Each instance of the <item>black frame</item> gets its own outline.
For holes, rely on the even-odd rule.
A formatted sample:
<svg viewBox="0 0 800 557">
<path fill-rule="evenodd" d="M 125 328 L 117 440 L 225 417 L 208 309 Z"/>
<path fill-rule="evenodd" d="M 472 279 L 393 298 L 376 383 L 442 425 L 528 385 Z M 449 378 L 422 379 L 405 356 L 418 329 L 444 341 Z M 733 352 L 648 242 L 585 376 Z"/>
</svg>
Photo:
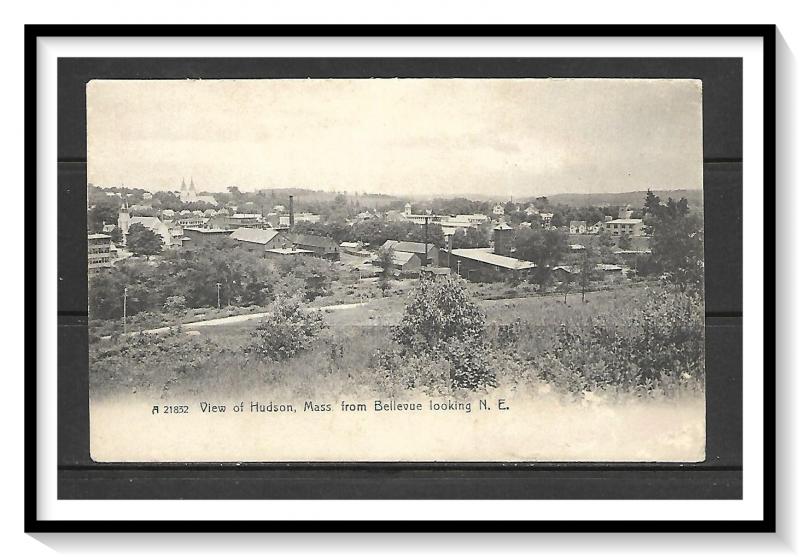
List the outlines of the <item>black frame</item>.
<svg viewBox="0 0 800 557">
<path fill-rule="evenodd" d="M 764 489 L 764 519 L 760 521 L 643 521 L 635 522 L 605 521 L 587 522 L 565 521 L 537 523 L 525 521 L 505 522 L 390 522 L 368 523 L 332 521 L 293 522 L 167 522 L 97 521 L 79 522 L 38 520 L 36 505 L 36 341 L 35 320 L 28 319 L 26 327 L 25 418 L 25 529 L 29 532 L 82 531 L 357 531 L 375 530 L 388 531 L 577 531 L 598 532 L 621 531 L 775 531 L 775 373 L 774 354 L 767 351 L 774 346 L 774 258 L 774 228 L 769 235 L 765 229 L 765 277 L 773 281 L 765 287 L 765 340 L 773 345 L 765 344 Z M 529 26 L 222 26 L 64 26 L 37 25 L 25 27 L 26 136 L 25 141 L 26 201 L 33 206 L 36 200 L 36 38 L 46 36 L 247 36 L 260 35 L 283 36 L 552 36 L 727 36 L 761 37 L 764 41 L 764 156 L 765 209 L 775 205 L 775 53 L 776 31 L 774 26 Z M 625 482 L 632 470 L 631 466 L 599 465 L 571 465 L 567 471 L 555 465 L 538 465 L 535 473 L 541 489 L 542 481 L 556 485 L 571 474 L 602 469 Z M 458 467 L 488 477 L 487 481 L 507 497 L 526 479 L 520 475 L 531 468 L 505 466 L 506 477 L 490 479 L 497 466 L 476 464 Z M 369 479 L 357 475 L 370 465 L 353 465 L 338 469 L 329 465 L 300 465 L 303 469 L 346 480 L 349 473 L 356 473 L 353 479 L 368 484 L 382 481 L 373 470 Z M 196 466 L 159 466 L 158 471 L 168 477 L 189 469 L 208 476 L 224 474 L 225 467 L 211 465 Z M 36 273 L 36 250 L 30 243 L 26 246 L 25 267 L 30 284 Z M 275 484 L 286 483 L 291 467 L 273 466 Z M 742 163 L 740 159 L 723 157 L 705 161 L 721 165 Z M 35 312 L 36 301 L 29 289 L 26 295 L 26 312 Z M 649 469 L 678 472 L 682 466 L 654 465 Z M 410 488 L 425 477 L 426 469 L 415 477 L 406 478 Z M 741 318 L 741 313 L 721 311 L 715 317 Z M 391 475 L 398 466 L 384 465 L 383 479 Z M 35 238 L 35 221 L 30 220 L 25 231 Z M 460 481 L 456 469 L 449 479 L 456 484 Z M 707 470 L 724 475 L 727 469 Z M 59 450 L 61 445 L 62 430 L 59 424 Z M 100 467 L 111 473 L 114 467 Z"/>
</svg>

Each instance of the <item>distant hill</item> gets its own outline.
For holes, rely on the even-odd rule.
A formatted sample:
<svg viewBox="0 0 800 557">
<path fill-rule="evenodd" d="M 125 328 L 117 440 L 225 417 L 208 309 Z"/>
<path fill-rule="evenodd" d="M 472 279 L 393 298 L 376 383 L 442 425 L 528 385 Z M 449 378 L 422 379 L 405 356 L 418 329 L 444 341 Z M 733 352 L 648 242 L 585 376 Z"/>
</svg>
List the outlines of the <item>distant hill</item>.
<svg viewBox="0 0 800 557">
<path fill-rule="evenodd" d="M 556 194 L 547 196 L 548 200 L 553 204 L 562 204 L 576 207 L 589 205 L 596 206 L 608 205 L 615 206 L 630 204 L 632 208 L 639 208 L 643 206 L 647 190 L 631 192 L 611 193 L 585 193 Z M 678 189 L 680 190 L 653 190 L 654 194 L 665 201 L 670 197 L 674 199 L 686 198 L 691 207 L 702 209 L 702 190 Z"/>
</svg>

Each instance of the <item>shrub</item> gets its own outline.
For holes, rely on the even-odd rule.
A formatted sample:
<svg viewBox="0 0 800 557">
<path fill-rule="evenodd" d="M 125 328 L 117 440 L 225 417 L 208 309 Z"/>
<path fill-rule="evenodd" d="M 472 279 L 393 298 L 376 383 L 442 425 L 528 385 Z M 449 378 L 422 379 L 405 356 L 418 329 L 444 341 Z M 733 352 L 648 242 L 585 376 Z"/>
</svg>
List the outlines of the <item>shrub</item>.
<svg viewBox="0 0 800 557">
<path fill-rule="evenodd" d="M 567 391 L 576 392 L 610 388 L 619 388 L 631 391 L 651 392 L 657 390 L 673 391 L 682 384 L 702 382 L 704 378 L 704 316 L 702 299 L 696 295 L 666 290 L 650 297 L 643 306 L 592 319 L 588 328 L 578 328 L 562 325 L 558 332 L 554 348 L 537 357 L 538 368 L 542 370 L 542 377 Z"/>
<path fill-rule="evenodd" d="M 300 352 L 309 348 L 317 336 L 326 326 L 320 312 L 308 311 L 302 307 L 297 297 L 277 299 L 272 307 L 272 311 L 261 320 L 253 332 L 250 344 L 244 348 L 246 352 L 264 360 L 285 361 Z"/>
<path fill-rule="evenodd" d="M 181 315 L 185 313 L 187 308 L 186 299 L 183 295 L 179 295 L 167 297 L 163 306 L 164 311 L 170 312 L 177 315 Z"/>
<path fill-rule="evenodd" d="M 494 384 L 494 373 L 488 362 L 484 312 L 468 297 L 463 280 L 452 277 L 430 277 L 422 276 L 411 294 L 405 308 L 401 323 L 393 329 L 392 337 L 401 350 L 401 365 L 407 364 L 412 356 L 426 358 L 430 361 L 442 358 L 450 364 L 450 385 L 455 388 L 476 389 Z"/>
<path fill-rule="evenodd" d="M 114 337 L 109 341 L 103 341 L 90 345 L 90 367 L 93 387 L 99 387 L 108 390 L 116 388 L 128 388 L 139 389 L 155 387 L 160 389 L 164 395 L 182 375 L 199 371 L 212 365 L 213 360 L 227 351 L 210 340 L 201 340 L 188 337 L 178 330 L 173 329 L 163 334 L 142 333 L 126 337 Z"/>
</svg>

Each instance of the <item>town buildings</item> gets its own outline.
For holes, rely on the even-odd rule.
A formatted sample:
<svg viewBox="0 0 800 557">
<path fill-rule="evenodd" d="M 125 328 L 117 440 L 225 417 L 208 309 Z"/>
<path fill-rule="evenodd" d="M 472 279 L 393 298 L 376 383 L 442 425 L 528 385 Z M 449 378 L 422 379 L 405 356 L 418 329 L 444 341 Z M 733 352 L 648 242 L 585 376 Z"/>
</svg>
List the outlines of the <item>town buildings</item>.
<svg viewBox="0 0 800 557">
<path fill-rule="evenodd" d="M 88 242 L 87 256 L 88 262 L 88 267 L 89 271 L 111 267 L 113 263 L 112 245 L 111 236 L 97 233 L 99 234 L 89 234 L 87 238 Z"/>
<path fill-rule="evenodd" d="M 427 244 L 427 256 L 426 253 L 426 245 L 421 242 L 415 242 L 392 240 L 386 240 L 382 246 L 383 249 L 392 249 L 395 253 L 399 252 L 403 252 L 416 254 L 424 266 L 439 266 L 439 248 L 432 243 Z"/>
<path fill-rule="evenodd" d="M 510 275 L 514 275 L 521 279 L 535 268 L 534 263 L 494 253 L 488 248 L 465 248 L 463 249 L 455 249 L 451 251 L 450 265 L 451 269 L 455 269 L 458 274 L 468 280 L 490 282 L 504 278 Z"/>
<path fill-rule="evenodd" d="M 230 229 L 210 228 L 196 228 L 190 227 L 188 228 L 183 228 L 183 233 L 188 242 L 189 247 L 219 246 L 230 237 L 234 231 Z"/>
<path fill-rule="evenodd" d="M 236 241 L 239 246 L 247 250 L 262 256 L 266 250 L 281 248 L 291 248 L 292 244 L 288 237 L 282 232 L 275 229 L 259 229 L 253 228 L 241 227 L 232 231 L 230 235 L 230 239 Z"/>
<path fill-rule="evenodd" d="M 291 234 L 290 239 L 291 243 L 295 248 L 307 250 L 311 251 L 316 256 L 335 260 L 339 260 L 339 245 L 330 237 L 307 234 Z"/>
<path fill-rule="evenodd" d="M 181 182 L 181 188 L 178 193 L 180 200 L 184 203 L 205 203 L 216 206 L 219 204 L 213 196 L 207 195 L 199 195 L 197 194 L 193 178 L 190 178 L 190 183 L 188 187 L 183 178 Z"/>
<path fill-rule="evenodd" d="M 569 230 L 570 228 L 570 234 L 583 234 L 587 233 L 587 228 L 586 221 L 581 220 L 579 221 L 572 220 L 574 221 L 570 221 Z"/>
<path fill-rule="evenodd" d="M 126 201 L 123 203 L 119 211 L 118 221 L 118 225 L 122 234 L 122 245 L 126 246 L 130 227 L 137 223 L 149 229 L 162 238 L 162 248 L 173 248 L 182 246 L 183 231 L 181 225 L 168 224 L 156 217 L 150 216 L 130 216 L 129 209 Z"/>
<path fill-rule="evenodd" d="M 501 255 L 510 256 L 513 248 L 514 233 L 514 229 L 506 223 L 502 222 L 493 228 L 494 253 Z"/>
<path fill-rule="evenodd" d="M 605 230 L 614 236 L 620 236 L 624 235 L 633 236 L 643 236 L 643 219 L 628 219 L 615 219 L 605 222 L 604 225 Z"/>
<path fill-rule="evenodd" d="M 397 275 L 402 276 L 411 276 L 419 273 L 421 266 L 421 262 L 419 256 L 415 253 L 399 251 L 394 251 L 392 257 L 393 272 Z"/>
</svg>

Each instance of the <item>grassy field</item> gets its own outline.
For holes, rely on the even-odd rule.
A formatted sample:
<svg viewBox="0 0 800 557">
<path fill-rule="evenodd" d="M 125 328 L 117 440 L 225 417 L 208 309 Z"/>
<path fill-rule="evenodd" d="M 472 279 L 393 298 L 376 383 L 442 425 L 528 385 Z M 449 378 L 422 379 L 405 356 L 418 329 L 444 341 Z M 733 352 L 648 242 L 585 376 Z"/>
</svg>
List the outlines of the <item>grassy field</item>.
<svg viewBox="0 0 800 557">
<path fill-rule="evenodd" d="M 146 337 L 140 340 L 141 346 L 116 345 L 116 341 L 104 340 L 93 343 L 91 385 L 96 396 L 118 391 L 157 394 L 161 397 L 170 397 L 185 392 L 219 391 L 240 393 L 262 388 L 280 386 L 290 395 L 309 395 L 314 393 L 379 391 L 393 388 L 371 368 L 371 357 L 387 340 L 390 327 L 401 320 L 406 296 L 396 296 L 373 299 L 361 306 L 343 309 L 321 310 L 327 327 L 312 349 L 284 362 L 263 362 L 247 356 L 244 351 L 259 320 L 255 320 L 155 336 L 155 347 L 148 346 Z M 626 305 L 641 304 L 650 294 L 644 286 L 589 293 L 584 304 L 579 294 L 570 295 L 565 305 L 562 296 L 555 295 L 496 300 L 482 300 L 478 302 L 486 313 L 488 333 L 495 334 L 499 326 L 520 321 L 526 323 L 526 351 L 546 350 L 552 343 L 554 335 L 561 325 L 584 326 L 591 317 L 617 311 Z"/>
<path fill-rule="evenodd" d="M 91 456 L 100 461 L 413 460 L 698 461 L 705 457 L 704 390 L 696 378 L 675 391 L 606 388 L 588 391 L 576 386 L 568 369 L 562 380 L 544 377 L 542 371 L 563 327 L 584 333 L 597 327 L 594 319 L 622 314 L 626 319 L 664 291 L 641 286 L 594 292 L 582 303 L 580 294 L 569 295 L 566 305 L 562 295 L 478 300 L 486 316 L 489 361 L 497 381 L 476 390 L 441 388 L 449 373 L 447 363 L 434 357 L 420 368 L 418 362 L 391 373 L 376 363 L 376 355 L 390 343 L 390 328 L 402 319 L 406 295 L 375 298 L 362 306 L 320 311 L 327 326 L 309 348 L 284 361 L 261 360 L 245 351 L 259 320 L 96 342 L 90 347 Z M 428 403 L 452 401 L 472 405 L 473 412 L 411 414 L 371 412 L 369 416 L 338 410 L 344 402 L 372 405 L 377 400 Z M 297 405 L 297 413 L 267 414 L 243 412 L 211 417 L 198 409 L 202 401 L 249 408 L 253 401 Z M 151 416 L 153 405 L 185 405 L 191 412 L 181 417 Z M 475 410 L 482 399 L 495 403 L 502 398 L 513 411 L 484 413 Z M 508 343 L 498 343 L 503 328 L 521 324 L 519 337 Z M 308 401 L 331 405 L 334 411 L 323 414 L 303 410 Z M 587 347 L 584 352 L 609 356 L 625 344 L 614 341 L 608 351 Z M 414 438 L 414 443 L 387 442 L 399 438 Z M 409 388 L 408 378 L 423 379 Z"/>
</svg>

